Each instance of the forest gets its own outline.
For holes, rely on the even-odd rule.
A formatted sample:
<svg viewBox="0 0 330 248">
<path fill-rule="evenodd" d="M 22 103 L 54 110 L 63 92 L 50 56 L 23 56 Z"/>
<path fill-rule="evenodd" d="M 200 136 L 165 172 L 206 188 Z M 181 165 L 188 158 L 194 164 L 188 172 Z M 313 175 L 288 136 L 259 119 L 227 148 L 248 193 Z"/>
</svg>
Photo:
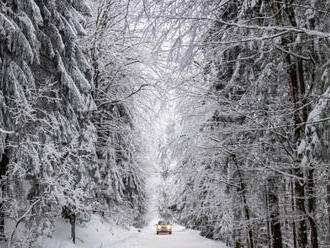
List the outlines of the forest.
<svg viewBox="0 0 330 248">
<path fill-rule="evenodd" d="M 157 200 L 158 215 L 190 229 L 198 230 L 202 236 L 220 241 L 233 248 L 330 248 L 330 0 L 0 0 L 0 246 L 11 248 L 18 247 L 36 247 L 41 237 L 52 236 L 58 218 L 65 219 L 71 230 L 71 241 L 76 243 L 76 225 L 88 224 L 94 215 L 112 219 L 118 226 L 144 228 L 150 221 L 150 205 L 154 204 L 149 182 L 156 167 L 160 176 Z"/>
</svg>

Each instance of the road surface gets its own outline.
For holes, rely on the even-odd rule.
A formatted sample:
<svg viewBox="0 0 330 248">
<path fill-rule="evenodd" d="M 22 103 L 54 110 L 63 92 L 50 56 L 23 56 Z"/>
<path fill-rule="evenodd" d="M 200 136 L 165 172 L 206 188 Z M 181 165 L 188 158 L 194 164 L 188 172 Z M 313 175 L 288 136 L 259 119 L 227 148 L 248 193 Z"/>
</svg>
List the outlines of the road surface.
<svg viewBox="0 0 330 248">
<path fill-rule="evenodd" d="M 172 235 L 164 234 L 156 235 L 155 228 L 149 228 L 143 229 L 141 232 L 133 234 L 124 240 L 120 240 L 112 247 L 121 248 L 227 248 L 224 244 L 201 237 L 197 231 L 187 230 L 181 227 L 173 227 L 173 231 Z"/>
<path fill-rule="evenodd" d="M 47 248 L 227 248 L 224 244 L 201 237 L 197 231 L 188 230 L 183 227 L 177 225 L 173 225 L 173 231 L 172 235 L 164 234 L 156 235 L 156 228 L 155 224 L 152 224 L 138 232 L 138 230 L 134 228 L 128 230 L 117 227 L 98 216 L 94 216 L 89 223 L 84 225 L 77 225 L 76 234 L 76 244 L 73 244 L 70 235 L 70 225 L 61 219 L 58 220 L 55 231 L 51 237 L 44 237 L 38 241 L 38 247 Z M 151 223 L 157 223 L 156 219 Z"/>
</svg>

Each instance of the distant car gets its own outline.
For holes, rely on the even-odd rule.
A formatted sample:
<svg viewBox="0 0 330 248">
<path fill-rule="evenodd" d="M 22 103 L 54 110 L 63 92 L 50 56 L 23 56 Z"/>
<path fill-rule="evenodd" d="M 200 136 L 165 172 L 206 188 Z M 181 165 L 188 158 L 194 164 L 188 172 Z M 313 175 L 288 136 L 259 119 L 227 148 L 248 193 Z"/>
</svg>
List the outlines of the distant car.
<svg viewBox="0 0 330 248">
<path fill-rule="evenodd" d="M 159 224 L 156 224 L 156 233 L 157 235 L 161 233 L 165 233 L 172 234 L 172 224 L 168 221 L 167 221 L 162 220 L 157 223 Z"/>
</svg>

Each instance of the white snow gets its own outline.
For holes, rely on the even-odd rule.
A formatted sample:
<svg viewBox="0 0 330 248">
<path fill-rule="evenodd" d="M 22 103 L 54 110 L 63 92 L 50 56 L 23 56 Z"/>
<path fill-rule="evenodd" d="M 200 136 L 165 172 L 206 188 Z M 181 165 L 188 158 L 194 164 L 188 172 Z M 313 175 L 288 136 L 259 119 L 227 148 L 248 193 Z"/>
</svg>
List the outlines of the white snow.
<svg viewBox="0 0 330 248">
<path fill-rule="evenodd" d="M 140 231 L 134 228 L 128 230 L 122 229 L 97 216 L 93 216 L 92 221 L 82 226 L 77 226 L 76 232 L 77 236 L 76 244 L 73 244 L 70 238 L 70 225 L 61 220 L 58 221 L 56 229 L 52 237 L 45 237 L 41 240 L 38 241 L 38 248 L 121 248 L 169 248 L 167 247 L 176 248 L 226 248 L 226 246 L 220 242 L 207 239 L 200 236 L 198 231 L 188 230 L 183 227 L 173 224 L 173 234 L 171 235 L 166 234 L 156 235 L 155 230 L 156 219 L 148 226 Z"/>
<path fill-rule="evenodd" d="M 174 225 L 172 235 L 164 234 L 156 235 L 155 230 L 155 226 L 151 224 L 148 228 L 145 228 L 142 232 L 137 234 L 129 240 L 118 245 L 116 248 L 169 248 L 167 247 L 176 248 L 226 248 L 226 246 L 222 243 L 204 238 L 200 236 L 198 231 L 188 230 L 184 229 L 183 227 Z"/>
</svg>

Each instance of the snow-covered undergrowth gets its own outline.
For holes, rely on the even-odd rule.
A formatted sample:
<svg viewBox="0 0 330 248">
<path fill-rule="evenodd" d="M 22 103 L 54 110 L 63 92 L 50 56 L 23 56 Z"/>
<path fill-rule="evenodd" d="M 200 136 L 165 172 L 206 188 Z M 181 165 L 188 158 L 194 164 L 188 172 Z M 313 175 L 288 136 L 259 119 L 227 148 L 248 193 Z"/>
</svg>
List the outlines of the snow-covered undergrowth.
<svg viewBox="0 0 330 248">
<path fill-rule="evenodd" d="M 138 233 L 138 229 L 132 228 L 129 230 L 119 227 L 110 221 L 99 216 L 94 215 L 89 223 L 80 224 L 82 225 L 77 224 L 76 229 L 76 244 L 74 244 L 70 238 L 71 231 L 70 228 L 70 224 L 61 219 L 57 220 L 55 231 L 51 237 L 44 237 L 39 240 L 37 244 L 37 248 L 97 248 L 112 247 L 116 247 L 116 244 L 124 242 L 132 237 Z"/>
</svg>

